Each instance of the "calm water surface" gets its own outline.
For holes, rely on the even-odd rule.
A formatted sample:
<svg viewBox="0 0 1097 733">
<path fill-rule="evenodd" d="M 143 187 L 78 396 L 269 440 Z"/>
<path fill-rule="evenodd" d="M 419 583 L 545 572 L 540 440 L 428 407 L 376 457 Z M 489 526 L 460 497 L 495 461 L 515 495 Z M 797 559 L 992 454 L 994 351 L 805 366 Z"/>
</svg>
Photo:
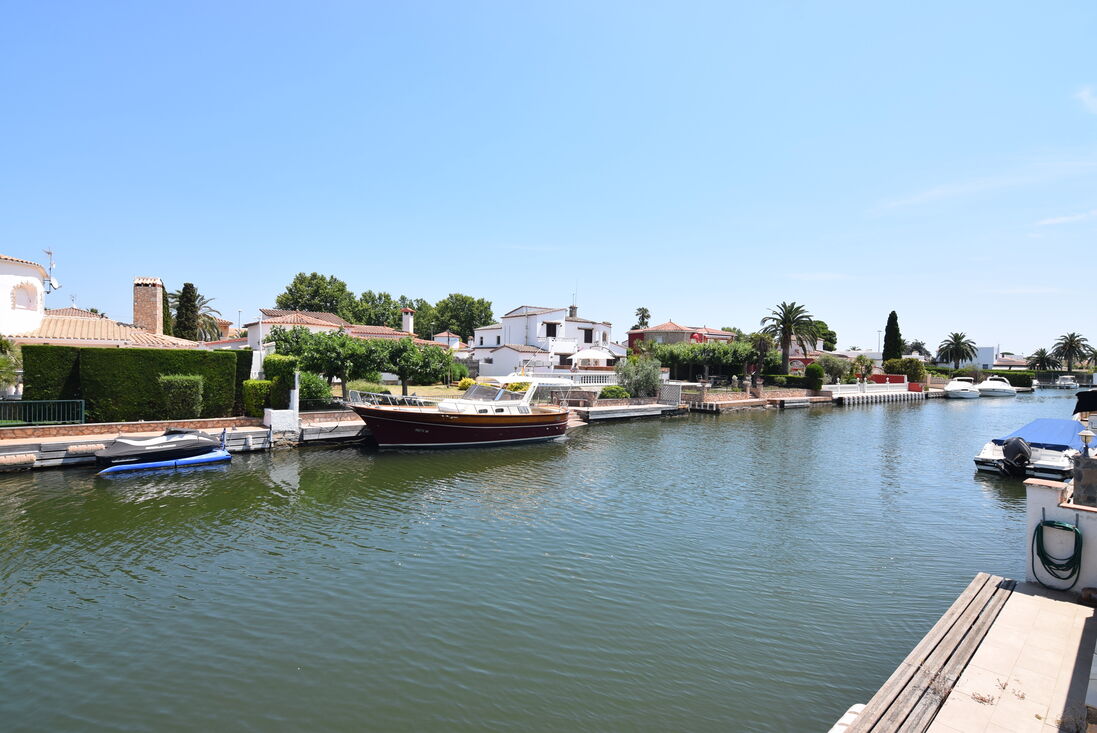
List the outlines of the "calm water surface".
<svg viewBox="0 0 1097 733">
<path fill-rule="evenodd" d="M 854 702 L 865 702 L 977 571 L 1024 576 L 1023 489 L 1019 482 L 975 475 L 971 459 L 985 441 L 1037 417 L 1069 417 L 1072 395 L 1044 392 L 1011 400 L 952 401 L 682 418 L 593 426 L 557 444 L 437 453 L 378 453 L 353 447 L 309 449 L 236 457 L 231 465 L 185 473 L 96 478 L 82 468 L 0 476 L 0 725 L 6 730 L 191 730 L 195 729 L 436 731 L 685 730 L 825 730 Z"/>
</svg>

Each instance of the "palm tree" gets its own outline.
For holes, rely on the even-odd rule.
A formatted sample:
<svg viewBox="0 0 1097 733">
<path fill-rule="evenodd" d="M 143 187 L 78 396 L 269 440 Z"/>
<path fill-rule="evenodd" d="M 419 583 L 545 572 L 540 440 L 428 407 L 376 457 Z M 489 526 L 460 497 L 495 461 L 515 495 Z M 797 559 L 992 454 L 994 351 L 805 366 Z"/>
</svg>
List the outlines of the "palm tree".
<svg viewBox="0 0 1097 733">
<path fill-rule="evenodd" d="M 1067 362 L 1067 371 L 1073 371 L 1074 361 L 1083 361 L 1091 356 L 1092 350 L 1086 338 L 1075 332 L 1071 332 L 1061 336 L 1055 344 L 1052 353 L 1056 357 Z"/>
<path fill-rule="evenodd" d="M 794 340 L 806 354 L 813 348 L 818 337 L 818 328 L 812 316 L 803 305 L 798 305 L 795 301 L 790 303 L 782 302 L 766 316 L 761 319 L 762 331 L 775 339 L 782 352 L 782 373 L 787 374 L 791 347 Z"/>
<path fill-rule="evenodd" d="M 974 360 L 978 356 L 978 352 L 975 343 L 962 332 L 952 332 L 945 340 L 941 342 L 938 348 L 937 361 L 952 362 L 957 370 L 961 362 Z"/>
<path fill-rule="evenodd" d="M 1029 368 L 1042 371 L 1050 371 L 1059 369 L 1061 365 L 1061 360 L 1056 356 L 1045 349 L 1041 348 L 1034 352 L 1027 360 Z"/>
<path fill-rule="evenodd" d="M 197 296 L 198 328 L 198 339 L 204 341 L 213 341 L 221 338 L 221 331 L 216 319 L 221 316 L 219 311 L 210 306 L 214 299 L 198 294 Z M 177 311 L 182 289 L 167 293 L 169 308 L 172 313 Z"/>
<path fill-rule="evenodd" d="M 638 307 L 635 313 L 637 319 L 637 323 L 632 329 L 645 329 L 649 327 L 650 311 L 645 307 Z"/>
</svg>

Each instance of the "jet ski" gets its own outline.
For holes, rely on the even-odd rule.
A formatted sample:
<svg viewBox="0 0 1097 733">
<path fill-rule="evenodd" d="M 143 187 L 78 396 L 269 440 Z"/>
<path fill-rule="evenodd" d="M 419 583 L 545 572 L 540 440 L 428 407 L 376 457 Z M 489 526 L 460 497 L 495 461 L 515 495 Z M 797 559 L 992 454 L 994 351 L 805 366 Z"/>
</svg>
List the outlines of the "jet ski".
<svg viewBox="0 0 1097 733">
<path fill-rule="evenodd" d="M 216 451 L 224 453 L 222 441 L 198 430 L 180 429 L 169 429 L 161 435 L 142 439 L 120 437 L 109 447 L 95 453 L 99 467 L 111 468 L 116 467 L 130 469 L 172 467 L 174 465 L 163 465 L 206 455 Z"/>
</svg>

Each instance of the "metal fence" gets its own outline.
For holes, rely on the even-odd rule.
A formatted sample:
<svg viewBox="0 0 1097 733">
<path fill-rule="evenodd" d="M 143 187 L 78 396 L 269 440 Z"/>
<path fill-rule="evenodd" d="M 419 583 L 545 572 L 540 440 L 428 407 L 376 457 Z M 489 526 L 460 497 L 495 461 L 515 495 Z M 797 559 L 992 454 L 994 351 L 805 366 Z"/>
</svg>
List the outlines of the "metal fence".
<svg viewBox="0 0 1097 733">
<path fill-rule="evenodd" d="M 29 425 L 72 424 L 83 424 L 85 420 L 85 400 L 13 400 L 0 402 L 0 427 L 7 427 Z"/>
</svg>

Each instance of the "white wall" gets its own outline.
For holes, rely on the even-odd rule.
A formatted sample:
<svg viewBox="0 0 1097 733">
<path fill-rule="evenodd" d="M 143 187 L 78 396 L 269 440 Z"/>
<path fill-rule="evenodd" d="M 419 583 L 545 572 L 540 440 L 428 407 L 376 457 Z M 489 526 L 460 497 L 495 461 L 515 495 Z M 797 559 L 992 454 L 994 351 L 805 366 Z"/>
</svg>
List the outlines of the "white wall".
<svg viewBox="0 0 1097 733">
<path fill-rule="evenodd" d="M 518 352 L 511 349 L 503 348 L 490 353 L 483 351 L 479 364 L 480 374 L 484 376 L 504 376 L 518 371 L 520 367 L 534 357 L 530 364 L 530 368 L 546 369 L 556 360 L 551 354 L 534 354 L 523 352 Z M 490 357 L 493 363 L 486 363 L 483 357 Z"/>
<path fill-rule="evenodd" d="M 23 333 L 35 330 L 41 325 L 44 315 L 44 272 L 39 266 L 34 265 L 0 260 L 0 333 L 9 335 Z"/>
<path fill-rule="evenodd" d="M 1071 592 L 1078 593 L 1082 588 L 1097 586 L 1097 511 L 1074 508 L 1070 505 L 1059 507 L 1060 493 L 1059 489 L 1026 482 L 1027 529 L 1018 551 L 1023 552 L 1026 559 L 1026 579 L 1033 583 L 1040 579 L 1052 587 L 1063 588 L 1070 583 L 1048 577 L 1037 557 L 1035 571 L 1033 567 L 1032 546 L 1033 534 L 1039 522 L 1043 519 L 1065 522 L 1079 527 L 1083 539 L 1080 575 Z M 1073 535 L 1065 530 L 1044 529 L 1045 550 L 1056 557 L 1069 557 L 1073 548 Z"/>
</svg>

